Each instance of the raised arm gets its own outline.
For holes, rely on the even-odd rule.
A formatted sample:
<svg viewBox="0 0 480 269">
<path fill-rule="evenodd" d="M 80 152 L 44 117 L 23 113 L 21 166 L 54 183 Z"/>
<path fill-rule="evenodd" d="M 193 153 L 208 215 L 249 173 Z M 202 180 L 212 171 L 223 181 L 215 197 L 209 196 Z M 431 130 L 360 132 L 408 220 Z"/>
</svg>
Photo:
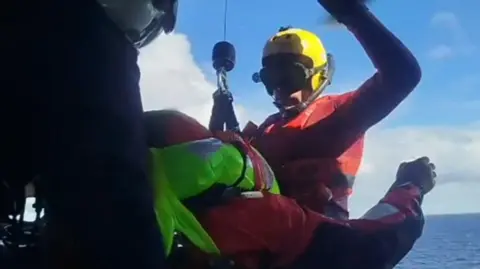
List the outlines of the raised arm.
<svg viewBox="0 0 480 269">
<path fill-rule="evenodd" d="M 332 5 L 330 0 L 320 0 L 319 2 L 331 13 L 341 21 L 353 33 L 368 55 L 377 71 L 372 77 L 365 82 L 355 91 L 348 93 L 337 98 L 336 111 L 329 117 L 294 136 L 299 143 L 294 147 L 297 154 L 314 154 L 315 151 L 304 149 L 312 145 L 302 141 L 320 140 L 317 130 L 328 137 L 334 137 L 338 143 L 326 145 L 332 150 L 332 154 L 340 154 L 347 148 L 362 134 L 369 128 L 377 123 L 389 114 L 403 101 L 419 82 L 421 77 L 421 72 L 418 62 L 412 54 L 397 37 L 393 34 L 363 5 L 358 4 L 340 8 Z M 290 132 L 297 132 L 293 128 Z M 327 129 L 329 134 L 324 134 Z"/>
</svg>

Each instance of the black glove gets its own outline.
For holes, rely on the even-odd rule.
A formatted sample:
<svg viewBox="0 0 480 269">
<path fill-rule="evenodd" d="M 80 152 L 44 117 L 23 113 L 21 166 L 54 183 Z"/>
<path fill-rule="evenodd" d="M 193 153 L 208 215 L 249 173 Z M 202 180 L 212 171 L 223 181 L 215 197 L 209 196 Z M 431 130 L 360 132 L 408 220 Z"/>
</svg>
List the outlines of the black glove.
<svg viewBox="0 0 480 269">
<path fill-rule="evenodd" d="M 225 106 L 227 106 L 233 102 L 233 96 L 231 92 L 230 91 L 226 91 L 216 90 L 212 95 L 214 101 L 214 105 Z"/>
<path fill-rule="evenodd" d="M 341 23 L 345 23 L 347 19 L 358 11 L 367 10 L 366 4 L 372 0 L 317 0 L 320 5 L 336 20 Z"/>
<path fill-rule="evenodd" d="M 396 180 L 392 186 L 392 188 L 400 187 L 406 185 L 411 184 L 419 187 L 423 194 L 425 194 L 431 191 L 435 185 L 436 172 L 435 171 L 435 165 L 431 163 L 429 157 L 422 157 L 413 161 L 401 163 L 397 171 Z"/>
<path fill-rule="evenodd" d="M 216 90 L 213 95 L 214 104 L 213 104 L 211 116 L 209 126 L 210 131 L 219 131 L 224 130 L 224 124 L 231 125 L 231 120 L 235 115 L 233 104 L 233 97 L 230 91 L 224 91 Z M 231 128 L 231 126 L 227 126 L 227 128 Z"/>
</svg>

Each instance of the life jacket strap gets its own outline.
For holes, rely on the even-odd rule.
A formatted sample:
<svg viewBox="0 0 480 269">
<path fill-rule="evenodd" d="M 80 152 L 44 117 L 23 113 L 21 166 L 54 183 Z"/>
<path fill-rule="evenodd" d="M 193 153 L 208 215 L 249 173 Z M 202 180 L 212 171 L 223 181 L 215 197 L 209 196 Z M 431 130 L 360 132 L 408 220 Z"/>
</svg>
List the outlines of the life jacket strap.
<svg viewBox="0 0 480 269">
<path fill-rule="evenodd" d="M 251 159 L 255 176 L 255 186 L 253 190 L 258 191 L 265 189 L 265 184 L 262 179 L 266 176 L 262 167 L 264 165 L 263 161 L 257 152 L 253 148 L 250 144 L 245 141 L 240 135 L 234 132 L 225 131 L 216 133 L 215 136 L 223 142 L 231 144 L 237 148 L 244 158 L 244 165 L 247 165 L 247 158 Z M 244 168 L 246 171 L 246 166 Z M 244 178 L 241 178 L 240 181 Z M 239 184 L 240 182 L 236 183 Z"/>
</svg>

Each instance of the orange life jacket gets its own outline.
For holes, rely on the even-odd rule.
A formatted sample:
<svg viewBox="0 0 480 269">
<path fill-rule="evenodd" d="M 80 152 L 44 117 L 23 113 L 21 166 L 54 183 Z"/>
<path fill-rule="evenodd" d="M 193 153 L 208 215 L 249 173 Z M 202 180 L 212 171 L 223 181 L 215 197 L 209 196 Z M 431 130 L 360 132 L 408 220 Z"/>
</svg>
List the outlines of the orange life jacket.
<svg viewBox="0 0 480 269">
<path fill-rule="evenodd" d="M 318 212 L 329 215 L 331 209 L 326 208 L 330 200 L 334 202 L 342 212 L 333 212 L 334 218 L 337 213 L 342 213 L 343 217 L 348 217 L 348 197 L 351 193 L 354 180 L 358 172 L 363 155 L 364 141 L 363 135 L 342 154 L 338 156 L 332 156 L 329 152 L 328 146 L 336 143 L 335 136 L 329 136 L 328 144 L 313 137 L 304 143 L 311 143 L 311 150 L 318 151 L 318 158 L 308 159 L 297 158 L 289 153 L 289 145 L 284 141 L 291 141 L 291 132 L 284 131 L 293 128 L 303 130 L 313 125 L 321 124 L 323 120 L 334 113 L 338 105 L 347 100 L 348 95 L 340 95 L 338 96 L 327 96 L 318 99 L 293 119 L 285 120 L 278 114 L 271 115 L 259 128 L 259 132 L 252 142 L 254 146 L 260 149 L 263 155 L 272 166 L 279 182 L 283 194 L 294 198 L 300 203 Z M 323 128 L 317 128 L 318 137 L 325 139 L 325 134 L 329 134 L 328 125 Z M 276 152 L 271 154 L 267 151 Z"/>
</svg>

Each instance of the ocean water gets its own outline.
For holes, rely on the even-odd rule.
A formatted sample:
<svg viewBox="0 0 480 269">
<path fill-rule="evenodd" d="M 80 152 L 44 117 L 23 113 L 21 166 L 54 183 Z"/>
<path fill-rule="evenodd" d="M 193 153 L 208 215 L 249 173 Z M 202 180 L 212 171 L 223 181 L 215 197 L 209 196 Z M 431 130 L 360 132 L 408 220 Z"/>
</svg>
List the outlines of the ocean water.
<svg viewBox="0 0 480 269">
<path fill-rule="evenodd" d="M 465 214 L 463 215 L 451 215 L 427 216 L 424 233 L 408 256 L 395 268 L 402 269 L 480 269 L 480 214 Z"/>
</svg>

